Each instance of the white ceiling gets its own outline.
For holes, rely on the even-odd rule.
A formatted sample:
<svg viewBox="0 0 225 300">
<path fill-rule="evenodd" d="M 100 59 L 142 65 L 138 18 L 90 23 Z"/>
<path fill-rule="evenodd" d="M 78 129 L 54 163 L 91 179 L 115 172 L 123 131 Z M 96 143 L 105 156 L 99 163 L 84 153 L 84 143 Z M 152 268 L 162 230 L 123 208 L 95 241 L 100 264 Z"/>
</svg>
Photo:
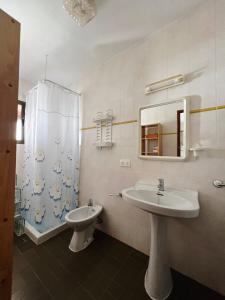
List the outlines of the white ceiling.
<svg viewBox="0 0 225 300">
<path fill-rule="evenodd" d="M 62 7 L 62 0 L 0 0 L 0 8 L 4 10 L 21 23 L 21 46 L 20 77 L 29 81 L 36 83 L 39 79 L 43 79 L 44 75 L 45 55 L 48 54 L 48 61 L 47 78 L 69 87 L 74 86 L 89 72 L 112 56 L 165 25 L 187 13 L 191 9 L 204 0 L 96 0 L 98 9 L 97 16 L 88 24 L 82 28 L 78 27 Z"/>
</svg>

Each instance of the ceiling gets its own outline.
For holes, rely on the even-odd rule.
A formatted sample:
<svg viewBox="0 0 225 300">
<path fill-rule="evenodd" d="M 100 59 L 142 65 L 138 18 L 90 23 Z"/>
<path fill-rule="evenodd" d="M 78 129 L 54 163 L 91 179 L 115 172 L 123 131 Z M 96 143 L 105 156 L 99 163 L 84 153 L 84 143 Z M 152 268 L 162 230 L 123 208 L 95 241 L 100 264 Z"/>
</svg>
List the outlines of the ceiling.
<svg viewBox="0 0 225 300">
<path fill-rule="evenodd" d="M 78 87 L 78 82 L 96 67 L 104 62 L 114 55 L 167 24 L 187 13 L 204 0 L 110 0 L 96 0 L 98 12 L 96 17 L 84 27 L 79 27 L 72 19 L 62 7 L 62 0 L 0 0 L 0 8 L 4 10 L 21 23 L 20 77 L 29 81 L 35 84 L 39 80 L 44 78 L 45 62 L 45 57 L 48 53 L 47 78 L 55 81 L 69 87 Z"/>
</svg>

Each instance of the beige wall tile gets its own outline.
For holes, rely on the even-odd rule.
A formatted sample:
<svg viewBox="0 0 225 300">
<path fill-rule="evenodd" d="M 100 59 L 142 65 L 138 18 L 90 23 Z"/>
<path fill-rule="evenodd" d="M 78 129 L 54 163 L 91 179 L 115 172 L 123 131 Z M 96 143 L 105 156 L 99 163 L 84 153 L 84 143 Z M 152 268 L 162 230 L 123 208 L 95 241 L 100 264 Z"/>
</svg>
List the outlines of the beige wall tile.
<svg viewBox="0 0 225 300">
<path fill-rule="evenodd" d="M 108 193 L 116 193 L 142 179 L 147 179 L 156 184 L 158 176 L 165 178 L 166 185 L 181 188 L 187 188 L 199 191 L 199 198 L 201 209 L 199 218 L 187 220 L 168 220 L 168 246 L 171 258 L 172 267 L 225 295 L 225 271 L 224 267 L 225 247 L 225 189 L 215 189 L 212 185 L 212 179 L 217 178 L 225 179 L 225 110 L 194 114 L 190 115 L 190 145 L 201 143 L 209 148 L 199 153 L 198 159 L 194 160 L 192 156 L 185 162 L 147 161 L 138 158 L 138 124 L 130 124 L 113 127 L 113 140 L 115 144 L 111 150 L 107 149 L 100 151 L 95 148 L 93 144 L 95 140 L 95 130 L 86 131 L 82 132 L 80 188 L 80 204 L 86 203 L 90 197 L 104 206 L 103 224 L 99 225 L 102 230 L 135 248 L 148 254 L 150 243 L 150 226 L 149 217 L 147 213 L 129 205 L 120 198 L 109 197 Z M 92 125 L 92 120 L 96 112 L 112 108 L 116 117 L 115 121 L 123 121 L 138 118 L 138 108 L 144 105 L 164 102 L 174 98 L 188 96 L 192 109 L 196 108 L 220 105 L 225 105 L 225 90 L 224 86 L 225 65 L 224 61 L 225 37 L 225 8 L 224 0 L 208 0 L 184 18 L 169 25 L 148 38 L 137 46 L 131 48 L 114 57 L 94 72 L 85 82 L 83 105 L 84 123 L 88 126 Z M 144 91 L 145 85 L 177 73 L 185 73 L 187 81 L 184 85 L 145 96 Z M 119 162 L 121 158 L 131 158 L 131 168 L 120 168 Z"/>
</svg>

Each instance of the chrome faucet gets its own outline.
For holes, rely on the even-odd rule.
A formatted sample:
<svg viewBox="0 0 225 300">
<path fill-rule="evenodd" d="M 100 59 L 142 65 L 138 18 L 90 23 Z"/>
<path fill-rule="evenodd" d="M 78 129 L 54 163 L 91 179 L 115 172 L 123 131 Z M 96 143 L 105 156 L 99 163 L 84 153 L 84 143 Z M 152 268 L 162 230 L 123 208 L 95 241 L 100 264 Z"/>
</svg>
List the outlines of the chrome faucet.
<svg viewBox="0 0 225 300">
<path fill-rule="evenodd" d="M 88 201 L 88 206 L 93 206 L 93 200 L 90 198 Z"/>
<path fill-rule="evenodd" d="M 164 179 L 160 178 L 158 179 L 159 181 L 159 183 L 157 187 L 158 187 L 158 192 L 164 191 L 165 190 L 164 187 Z"/>
</svg>

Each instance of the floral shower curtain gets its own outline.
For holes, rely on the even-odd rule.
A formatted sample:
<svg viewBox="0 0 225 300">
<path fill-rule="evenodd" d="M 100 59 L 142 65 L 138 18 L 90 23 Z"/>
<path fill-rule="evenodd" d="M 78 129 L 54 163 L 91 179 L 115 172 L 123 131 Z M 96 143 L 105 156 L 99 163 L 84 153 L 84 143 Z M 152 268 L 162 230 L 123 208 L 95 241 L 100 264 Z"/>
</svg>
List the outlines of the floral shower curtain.
<svg viewBox="0 0 225 300">
<path fill-rule="evenodd" d="M 59 225 L 64 221 L 64 217 L 66 213 L 77 206 L 78 192 L 79 168 L 79 96 L 51 83 L 45 82 L 41 82 L 28 93 L 26 101 L 25 130 L 25 140 L 24 167 L 22 186 L 22 204 L 23 214 L 27 222 L 28 222 L 40 232 L 44 232 Z"/>
</svg>

